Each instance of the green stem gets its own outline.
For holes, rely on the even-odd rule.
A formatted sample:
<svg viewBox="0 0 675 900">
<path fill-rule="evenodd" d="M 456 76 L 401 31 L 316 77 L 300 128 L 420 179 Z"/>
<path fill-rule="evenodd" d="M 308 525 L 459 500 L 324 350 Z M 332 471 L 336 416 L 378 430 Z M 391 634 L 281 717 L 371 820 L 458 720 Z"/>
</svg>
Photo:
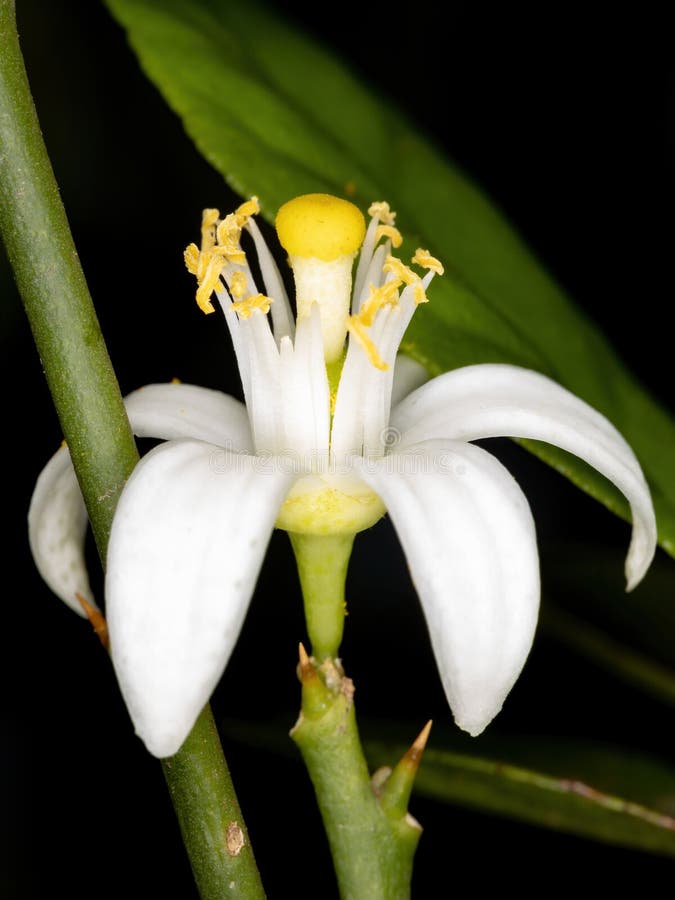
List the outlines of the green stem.
<svg viewBox="0 0 675 900">
<path fill-rule="evenodd" d="M 319 660 L 338 656 L 343 634 L 346 611 L 345 596 L 346 573 L 355 535 L 310 535 L 291 533 L 289 535 L 295 553 L 305 606 L 306 624 L 314 657 Z"/>
<path fill-rule="evenodd" d="M 191 863 L 196 883 L 202 900 L 221 900 L 225 897 L 247 900 L 264 896 L 251 845 L 221 746 L 211 709 L 207 706 L 198 719 L 192 731 L 177 754 L 162 761 L 165 776 Z"/>
<path fill-rule="evenodd" d="M 395 801 L 382 805 L 370 776 L 359 738 L 353 701 L 354 689 L 352 681 L 345 677 L 338 660 L 326 656 L 320 664 L 306 657 L 301 647 L 302 711 L 291 736 L 299 748 L 313 784 L 332 854 L 342 900 L 406 900 L 410 895 L 413 859 L 421 831 L 419 826 Z M 322 618 L 321 612 L 326 606 L 326 595 L 344 605 L 345 543 L 324 543 L 325 538 L 306 538 L 300 541 L 293 534 L 292 541 L 300 572 L 306 609 L 311 619 Z M 384 778 L 375 780 L 381 788 Z"/>
<path fill-rule="evenodd" d="M 139 458 L 121 396 L 79 261 L 36 115 L 16 31 L 14 0 L 0 0 L 0 229 L 85 500 L 100 555 L 104 561 L 115 506 L 124 483 Z M 210 713 L 204 713 L 182 749 L 165 764 L 165 774 L 203 898 L 230 897 L 230 883 L 243 884 L 245 869 L 249 898 L 265 897 L 248 841 L 239 855 L 215 854 L 233 820 L 243 824 L 215 728 L 205 726 Z"/>
<path fill-rule="evenodd" d="M 12 0 L 0 0 L 0 228 L 59 418 L 87 504 L 96 540 L 103 559 L 117 498 L 138 457 L 119 390 L 82 271 L 39 126 L 18 41 Z"/>
</svg>

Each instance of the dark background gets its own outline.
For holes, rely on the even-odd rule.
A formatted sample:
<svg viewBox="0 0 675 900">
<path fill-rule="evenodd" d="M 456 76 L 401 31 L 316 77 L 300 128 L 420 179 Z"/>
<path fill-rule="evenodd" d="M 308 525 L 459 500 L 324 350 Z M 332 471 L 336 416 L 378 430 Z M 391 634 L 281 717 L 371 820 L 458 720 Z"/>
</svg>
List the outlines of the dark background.
<svg viewBox="0 0 675 900">
<path fill-rule="evenodd" d="M 349 1 L 335 7 L 283 4 L 284 12 L 334 46 L 365 79 L 403 106 L 503 208 L 553 274 L 613 341 L 630 369 L 672 409 L 667 361 L 672 339 L 667 318 L 672 301 L 675 74 L 665 43 L 666 25 L 644 5 L 623 16 L 597 5 L 548 4 L 537 12 L 519 5 L 450 4 L 442 25 L 431 12 L 401 15 Z M 27 548 L 25 514 L 36 474 L 60 441 L 60 431 L 21 308 L 3 258 L 0 262 L 0 362 L 4 394 L 5 556 L 0 847 L 2 897 L 195 897 L 159 766 L 133 736 L 107 660 L 86 626 L 52 597 L 33 571 Z M 237 200 L 193 149 L 180 124 L 140 72 L 121 32 L 98 2 L 17 0 L 20 31 L 36 105 L 84 267 L 122 390 L 173 378 L 239 392 L 233 358 L 223 324 L 198 312 L 180 254 L 197 235 L 202 207 L 229 208 Z M 605 889 L 672 876 L 671 862 L 432 803 L 417 797 L 410 808 L 426 827 L 418 855 L 414 897 L 447 896 L 468 878 L 477 889 L 514 888 L 534 896 L 552 879 L 561 889 L 596 882 Z M 357 541 L 349 582 L 350 613 L 344 654 L 363 718 L 403 718 L 413 731 L 432 716 L 442 731 L 452 729 L 416 599 L 391 527 L 385 521 Z M 523 676 L 490 731 L 498 735 L 544 735 L 598 740 L 667 756 L 672 752 L 670 716 L 663 707 L 539 634 Z M 292 747 L 286 761 L 226 738 L 226 749 L 270 897 L 298 891 L 335 897 L 329 862 L 310 788 Z M 274 724 L 282 746 L 297 712 L 294 651 L 304 632 L 293 562 L 285 534 L 276 533 L 239 643 L 213 703 L 217 716 Z M 526 453 L 501 441 L 495 448 L 511 466 L 532 502 L 540 536 L 543 573 L 560 542 L 573 538 L 615 553 L 619 571 L 629 529 Z"/>
</svg>

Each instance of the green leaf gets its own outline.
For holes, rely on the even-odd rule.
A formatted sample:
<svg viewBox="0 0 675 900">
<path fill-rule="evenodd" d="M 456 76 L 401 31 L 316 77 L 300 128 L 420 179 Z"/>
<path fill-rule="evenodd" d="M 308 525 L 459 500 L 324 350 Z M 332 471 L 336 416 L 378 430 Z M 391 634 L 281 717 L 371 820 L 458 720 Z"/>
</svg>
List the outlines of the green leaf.
<svg viewBox="0 0 675 900">
<path fill-rule="evenodd" d="M 491 813 L 613 844 L 675 857 L 675 820 L 672 807 L 675 790 L 675 773 L 659 761 L 625 753 L 612 748 L 557 741 L 548 748 L 536 740 L 536 752 L 529 752 L 541 762 L 549 755 L 551 764 L 538 770 L 507 762 L 500 758 L 491 759 L 427 747 L 416 779 L 415 792 L 441 801 L 471 807 Z M 367 756 L 373 765 L 390 764 L 405 752 L 406 747 L 375 741 L 365 741 Z"/>
<path fill-rule="evenodd" d="M 625 370 L 606 340 L 568 299 L 489 200 L 423 138 L 405 117 L 368 91 L 343 64 L 257 3 L 217 0 L 108 0 L 109 8 L 124 26 L 144 69 L 179 116 L 201 152 L 240 195 L 258 194 L 264 215 L 271 220 L 280 204 L 295 195 L 314 190 L 350 195 L 363 209 L 374 199 L 387 199 L 396 210 L 406 241 L 402 252 L 409 253 L 417 246 L 425 246 L 446 263 L 446 276 L 433 282 L 432 301 L 417 313 L 403 348 L 435 374 L 470 363 L 507 362 L 540 370 L 566 386 L 609 417 L 634 447 L 653 490 L 662 547 L 675 556 L 675 482 L 671 449 L 675 444 L 675 423 Z M 623 518 L 630 517 L 626 502 L 604 478 L 567 453 L 537 442 L 526 442 L 528 448 Z"/>
</svg>

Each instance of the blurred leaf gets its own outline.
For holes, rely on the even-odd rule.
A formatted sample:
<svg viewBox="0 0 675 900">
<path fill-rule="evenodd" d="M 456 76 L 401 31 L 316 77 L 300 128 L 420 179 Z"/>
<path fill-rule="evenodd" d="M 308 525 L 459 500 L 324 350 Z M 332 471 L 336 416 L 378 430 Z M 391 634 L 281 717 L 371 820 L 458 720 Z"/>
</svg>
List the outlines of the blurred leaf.
<svg viewBox="0 0 675 900">
<path fill-rule="evenodd" d="M 544 599 L 541 612 L 541 625 L 552 637 L 633 685 L 651 694 L 671 706 L 675 706 L 675 574 L 671 564 L 659 556 L 654 560 L 649 575 L 634 592 L 626 594 L 621 573 L 621 561 L 614 551 L 566 542 L 555 550 L 549 550 L 545 559 Z M 569 565 L 570 558 L 574 560 L 574 566 Z"/>
<path fill-rule="evenodd" d="M 240 195 L 259 195 L 264 215 L 271 220 L 281 203 L 298 194 L 319 190 L 349 196 L 364 209 L 374 199 L 387 199 L 398 212 L 408 253 L 421 244 L 444 260 L 447 276 L 434 282 L 431 302 L 418 313 L 406 337 L 404 349 L 427 366 L 432 374 L 475 362 L 507 362 L 538 369 L 562 383 L 607 415 L 635 448 L 652 487 L 662 545 L 675 556 L 675 484 L 672 448 L 675 444 L 675 423 L 631 378 L 605 339 L 564 295 L 495 207 L 399 113 L 366 89 L 343 64 L 252 0 L 108 0 L 108 6 L 127 30 L 144 69 L 179 116 L 201 152 Z M 564 452 L 536 442 L 526 442 L 530 449 L 620 516 L 628 518 L 627 504 L 602 476 Z"/>
<path fill-rule="evenodd" d="M 550 767 L 546 766 L 547 752 L 535 741 L 536 755 L 540 768 L 530 769 L 497 760 L 427 748 L 416 781 L 416 792 L 434 799 L 460 805 L 605 842 L 675 857 L 675 818 L 663 810 L 675 808 L 675 773 L 656 761 L 624 755 L 612 748 L 592 748 L 556 742 Z M 366 752 L 373 765 L 390 764 L 405 752 L 406 746 L 395 747 L 376 741 L 366 741 Z M 615 786 L 611 794 L 597 788 L 609 765 Z M 570 773 L 560 778 L 549 773 L 555 769 Z M 594 780 L 587 779 L 584 773 L 590 767 Z"/>
<path fill-rule="evenodd" d="M 415 793 L 440 801 L 629 848 L 675 857 L 675 770 L 656 758 L 603 744 L 533 736 L 519 740 L 480 736 L 480 756 L 472 752 L 477 740 L 435 727 L 415 782 Z M 296 756 L 285 726 L 228 720 L 218 725 L 229 739 L 286 756 Z M 408 748 L 400 739 L 402 725 L 361 720 L 360 729 L 364 736 L 364 747 L 371 769 L 394 764 Z M 419 728 L 411 725 L 404 732 L 413 736 Z"/>
</svg>

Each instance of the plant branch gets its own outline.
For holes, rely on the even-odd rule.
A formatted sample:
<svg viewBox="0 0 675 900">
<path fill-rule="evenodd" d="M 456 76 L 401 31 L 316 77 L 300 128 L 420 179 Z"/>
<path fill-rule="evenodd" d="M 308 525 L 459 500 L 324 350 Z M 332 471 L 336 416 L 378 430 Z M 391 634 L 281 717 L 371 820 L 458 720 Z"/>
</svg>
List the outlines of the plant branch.
<svg viewBox="0 0 675 900">
<path fill-rule="evenodd" d="M 89 514 L 101 558 L 104 562 L 115 507 L 121 490 L 139 457 L 115 376 L 83 274 L 38 121 L 19 44 L 14 0 L 0 0 L 0 228 Z M 164 762 L 164 770 L 201 896 L 206 900 L 230 897 L 262 898 L 264 893 L 211 714 L 207 708 L 178 754 Z"/>
</svg>

